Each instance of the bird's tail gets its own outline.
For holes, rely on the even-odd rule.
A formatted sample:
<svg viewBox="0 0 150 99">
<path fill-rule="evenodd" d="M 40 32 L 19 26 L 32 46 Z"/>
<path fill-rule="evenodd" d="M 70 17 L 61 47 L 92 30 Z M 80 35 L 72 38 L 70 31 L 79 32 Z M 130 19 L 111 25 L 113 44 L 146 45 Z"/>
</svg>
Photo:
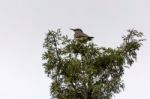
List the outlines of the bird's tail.
<svg viewBox="0 0 150 99">
<path fill-rule="evenodd" d="M 91 40 L 95 37 L 88 37 L 88 40 Z"/>
</svg>

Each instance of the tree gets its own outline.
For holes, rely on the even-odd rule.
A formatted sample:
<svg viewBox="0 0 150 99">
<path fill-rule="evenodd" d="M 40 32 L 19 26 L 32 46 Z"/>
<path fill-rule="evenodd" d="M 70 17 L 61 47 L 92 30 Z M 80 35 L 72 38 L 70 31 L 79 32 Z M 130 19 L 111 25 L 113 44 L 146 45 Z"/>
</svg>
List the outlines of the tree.
<svg viewBox="0 0 150 99">
<path fill-rule="evenodd" d="M 122 37 L 123 41 L 118 48 L 114 48 L 98 47 L 97 45 L 92 42 L 83 43 L 83 42 L 70 39 L 65 35 L 64 37 L 61 33 L 60 29 L 56 30 L 58 31 L 49 31 L 46 36 L 45 41 L 43 45 L 46 50 L 43 54 L 43 60 L 46 60 L 44 64 L 43 65 L 45 69 L 45 73 L 52 79 L 52 83 L 50 88 L 51 94 L 53 98 L 62 99 L 111 99 L 114 94 L 119 93 L 123 88 L 124 90 L 124 84 L 122 78 L 125 68 L 129 67 L 133 64 L 137 57 L 137 52 L 141 46 L 144 39 L 142 39 L 143 35 L 143 33 L 133 29 L 132 30 L 128 30 L 128 34 L 127 35 Z"/>
</svg>

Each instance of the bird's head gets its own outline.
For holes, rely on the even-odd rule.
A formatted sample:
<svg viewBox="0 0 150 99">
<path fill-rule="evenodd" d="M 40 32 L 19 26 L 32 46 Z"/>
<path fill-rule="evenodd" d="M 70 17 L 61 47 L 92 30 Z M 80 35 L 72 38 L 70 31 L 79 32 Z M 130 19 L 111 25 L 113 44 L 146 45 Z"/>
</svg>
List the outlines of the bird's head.
<svg viewBox="0 0 150 99">
<path fill-rule="evenodd" d="M 70 30 L 73 30 L 75 32 L 83 32 L 80 28 L 72 29 L 71 27 Z"/>
</svg>

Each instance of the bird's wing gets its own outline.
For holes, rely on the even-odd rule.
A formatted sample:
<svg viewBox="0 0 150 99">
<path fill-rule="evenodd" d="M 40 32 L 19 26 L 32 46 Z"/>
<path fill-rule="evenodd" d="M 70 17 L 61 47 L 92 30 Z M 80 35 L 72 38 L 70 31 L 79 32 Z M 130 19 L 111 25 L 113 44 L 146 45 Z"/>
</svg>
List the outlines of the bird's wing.
<svg viewBox="0 0 150 99">
<path fill-rule="evenodd" d="M 81 34 L 85 37 L 89 37 L 87 34 L 83 33 Z"/>
<path fill-rule="evenodd" d="M 75 35 L 75 38 L 85 37 L 89 37 L 87 34 L 83 33 L 79 32 L 81 33 L 75 33 L 74 37 Z"/>
</svg>

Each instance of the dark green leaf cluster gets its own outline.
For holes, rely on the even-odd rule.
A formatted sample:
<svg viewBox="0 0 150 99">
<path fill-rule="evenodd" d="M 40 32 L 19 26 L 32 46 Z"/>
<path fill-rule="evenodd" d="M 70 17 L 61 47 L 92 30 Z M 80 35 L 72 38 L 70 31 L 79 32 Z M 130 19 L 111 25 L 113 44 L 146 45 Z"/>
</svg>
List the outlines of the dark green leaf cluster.
<svg viewBox="0 0 150 99">
<path fill-rule="evenodd" d="M 62 36 L 59 29 L 55 32 L 56 31 L 49 31 L 45 39 L 44 46 L 46 50 L 43 54 L 43 59 L 47 61 L 43 64 L 43 65 L 45 69 L 45 73 L 49 75 L 51 77 L 52 81 L 51 89 L 50 89 L 52 97 L 56 97 L 58 99 L 111 99 L 111 98 L 115 93 L 119 93 L 124 87 L 124 84 L 121 78 L 123 76 L 126 65 L 132 65 L 135 60 L 136 60 L 137 56 L 137 51 L 141 46 L 144 39 L 140 38 L 144 35 L 142 33 L 135 30 L 131 30 L 127 31 L 129 32 L 127 36 L 123 36 L 123 40 L 122 44 L 118 47 L 114 49 L 111 48 L 99 47 L 95 44 L 91 42 L 84 43 L 79 41 L 69 39 L 67 36 Z"/>
</svg>

